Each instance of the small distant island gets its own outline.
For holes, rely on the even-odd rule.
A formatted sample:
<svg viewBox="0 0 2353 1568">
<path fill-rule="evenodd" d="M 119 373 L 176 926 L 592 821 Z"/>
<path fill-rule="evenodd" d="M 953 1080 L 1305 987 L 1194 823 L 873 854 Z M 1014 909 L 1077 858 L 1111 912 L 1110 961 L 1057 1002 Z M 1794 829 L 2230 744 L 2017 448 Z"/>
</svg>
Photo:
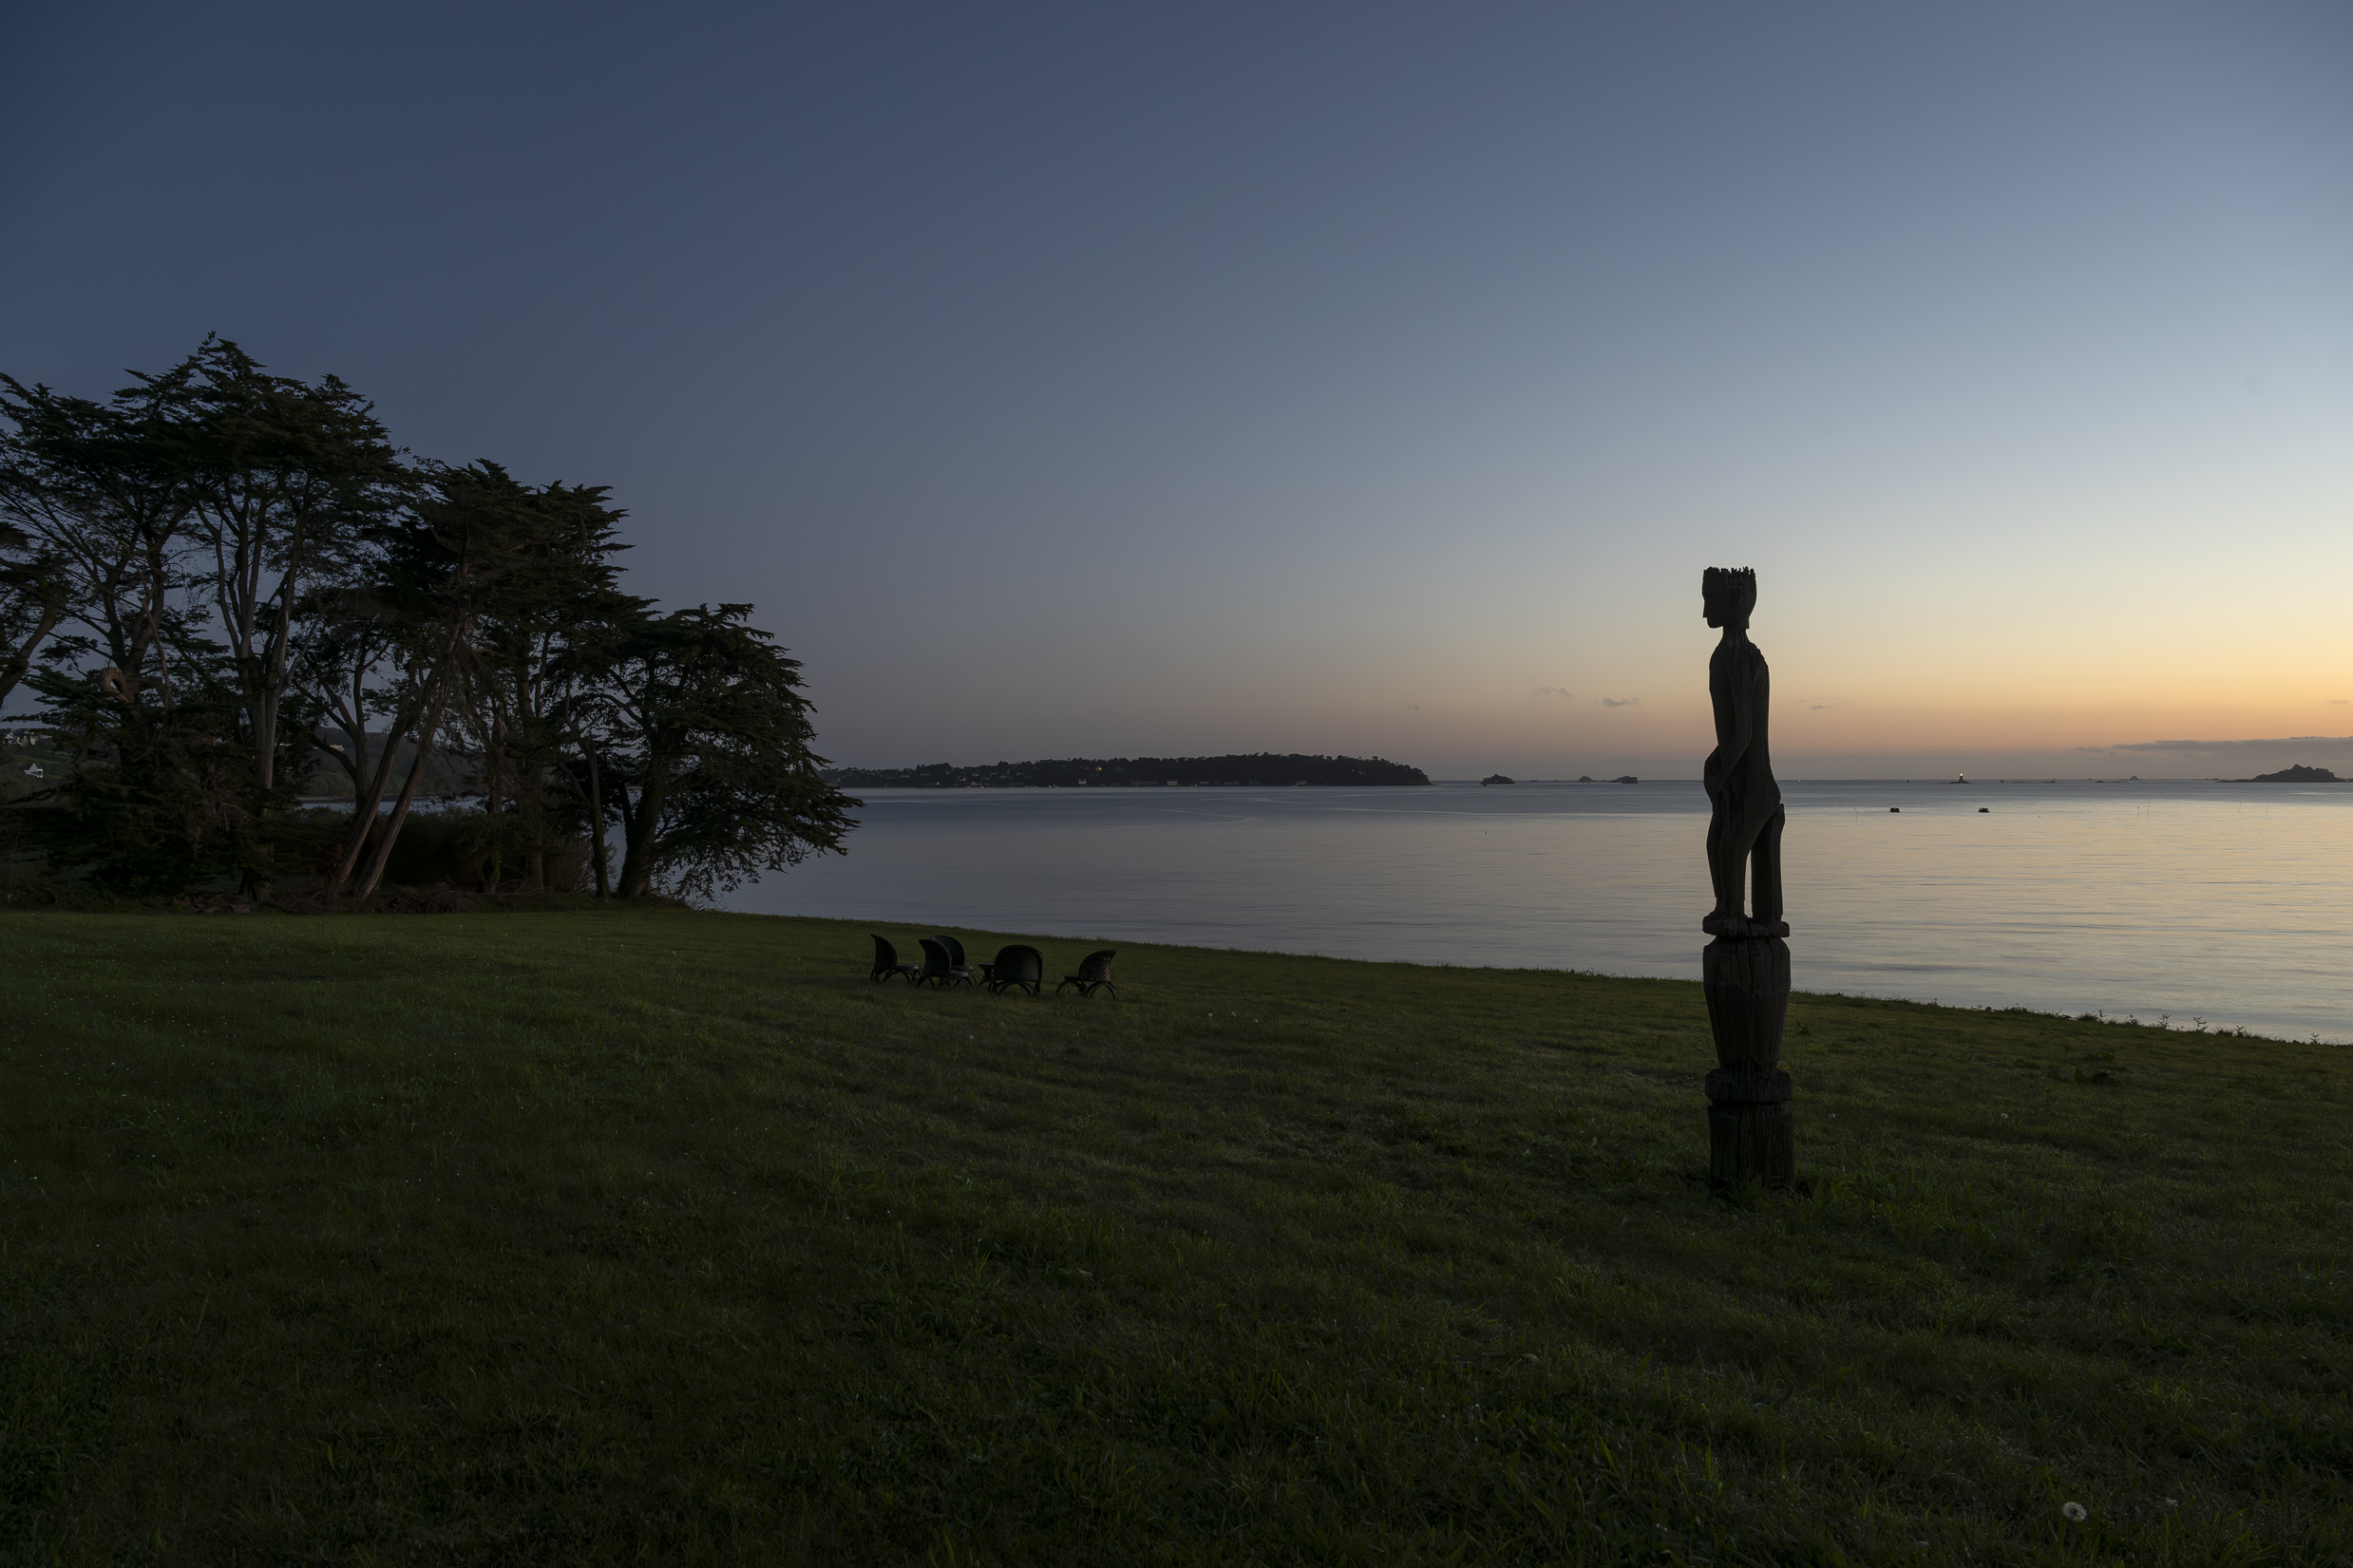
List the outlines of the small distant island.
<svg viewBox="0 0 2353 1568">
<path fill-rule="evenodd" d="M 1157 786 L 1429 785 L 1430 780 L 1421 769 L 1376 758 L 1262 753 L 1187 758 L 1057 759 L 965 766 L 943 763 L 899 769 L 838 768 L 825 770 L 825 781 L 844 789 L 1012 787 Z"/>
<path fill-rule="evenodd" d="M 2251 779 L 2232 782 L 2311 784 L 2316 783 L 2345 783 L 2328 768 L 2296 765 L 2282 770 L 2255 776 Z"/>
<path fill-rule="evenodd" d="M 1484 786 L 1515 784 L 1521 782 L 1511 777 L 1498 773 L 1478 781 Z M 1639 784 L 1638 776 L 1625 775 L 1607 782 L 1622 784 Z M 1599 782 L 1587 775 L 1581 776 L 1573 782 L 1580 784 L 1591 784 Z M 1535 784 L 1554 784 L 1569 782 L 1562 780 L 1531 780 Z"/>
</svg>

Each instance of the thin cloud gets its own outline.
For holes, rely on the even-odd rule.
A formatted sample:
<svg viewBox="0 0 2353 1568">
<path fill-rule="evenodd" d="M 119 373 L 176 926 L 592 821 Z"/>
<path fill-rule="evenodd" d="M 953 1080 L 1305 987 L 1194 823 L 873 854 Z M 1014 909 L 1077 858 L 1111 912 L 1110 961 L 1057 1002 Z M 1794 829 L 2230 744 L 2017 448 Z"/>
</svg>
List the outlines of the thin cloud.
<svg viewBox="0 0 2353 1568">
<path fill-rule="evenodd" d="M 1568 699 L 1573 698 L 1574 693 L 1566 689 L 1549 686 L 1538 688 L 1537 694 L 1541 696 L 1555 697 L 1562 699 Z"/>
<path fill-rule="evenodd" d="M 1603 707 L 1610 708 L 1619 708 L 1639 705 L 1640 697 L 1630 696 L 1622 699 L 1603 697 L 1598 700 Z"/>
<path fill-rule="evenodd" d="M 2109 746 L 2077 746 L 2072 750 L 2091 754 L 2166 752 L 2189 752 L 2206 754 L 2231 754 L 2269 749 L 2290 746 L 2353 746 L 2353 735 L 2336 737 L 2309 735 L 2269 739 L 2222 740 L 2177 740 L 2126 744 Z"/>
<path fill-rule="evenodd" d="M 2340 706 L 2347 705 L 2349 699 L 2342 698 L 2327 700 L 2331 705 Z"/>
</svg>

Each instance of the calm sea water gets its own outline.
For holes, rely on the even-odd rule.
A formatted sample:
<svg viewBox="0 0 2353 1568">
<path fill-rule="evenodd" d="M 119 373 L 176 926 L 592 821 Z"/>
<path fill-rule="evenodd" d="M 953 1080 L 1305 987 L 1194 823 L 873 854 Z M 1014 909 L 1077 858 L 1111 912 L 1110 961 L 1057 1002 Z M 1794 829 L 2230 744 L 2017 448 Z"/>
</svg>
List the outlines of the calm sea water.
<svg viewBox="0 0 2353 1568">
<path fill-rule="evenodd" d="M 1696 979 L 1711 897 L 1702 850 L 1709 806 L 1698 783 L 1510 785 L 1507 787 L 870 791 L 849 852 L 742 889 L 727 902 L 740 911 L 856 917 L 905 941 L 943 925 L 1064 935 L 1084 942 L 1159 941 L 1431 963 L 1548 967 Z M 2118 1015 L 2338 1041 L 2353 1033 L 2353 785 L 1786 783 L 1785 883 L 1796 985 L 1807 990 Z"/>
</svg>

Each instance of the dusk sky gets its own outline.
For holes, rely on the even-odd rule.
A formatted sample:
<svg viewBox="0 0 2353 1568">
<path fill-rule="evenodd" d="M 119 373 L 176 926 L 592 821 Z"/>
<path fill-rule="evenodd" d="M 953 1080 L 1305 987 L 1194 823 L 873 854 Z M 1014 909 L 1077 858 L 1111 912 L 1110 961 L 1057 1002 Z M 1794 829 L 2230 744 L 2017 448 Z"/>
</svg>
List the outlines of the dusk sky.
<svg viewBox="0 0 2353 1568">
<path fill-rule="evenodd" d="M 284 374 L 346 377 L 417 453 L 612 488 L 630 517 L 629 584 L 670 604 L 745 599 L 805 664 L 825 755 L 857 765 L 1261 750 L 1382 754 L 1445 776 L 1696 775 L 1709 745 L 1700 569 L 1755 566 L 1782 775 L 2200 776 L 2353 758 L 2353 9 L 2341 4 L 2021 5 L 82 5 L 13 8 L 0 29 L 0 371 L 97 395 L 220 332 Z"/>
</svg>

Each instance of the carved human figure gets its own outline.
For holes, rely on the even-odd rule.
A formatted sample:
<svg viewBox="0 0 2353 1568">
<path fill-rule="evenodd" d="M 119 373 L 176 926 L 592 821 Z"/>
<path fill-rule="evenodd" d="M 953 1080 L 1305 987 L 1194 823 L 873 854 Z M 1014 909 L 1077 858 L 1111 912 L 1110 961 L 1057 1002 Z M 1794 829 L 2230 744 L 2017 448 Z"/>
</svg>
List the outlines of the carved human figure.
<svg viewBox="0 0 2353 1568">
<path fill-rule="evenodd" d="M 1770 680 L 1766 659 L 1746 633 L 1756 593 L 1754 570 L 1708 568 L 1703 575 L 1703 606 L 1707 624 L 1723 632 L 1711 660 L 1709 684 L 1717 742 L 1704 767 L 1704 782 L 1713 808 L 1707 846 L 1716 907 L 1701 925 L 1708 934 L 1736 936 L 1784 936 L 1779 841 L 1786 822 L 1780 793 L 1772 770 L 1768 744 Z M 1744 882 L 1751 896 L 1747 916 L 1742 913 Z"/>
</svg>

